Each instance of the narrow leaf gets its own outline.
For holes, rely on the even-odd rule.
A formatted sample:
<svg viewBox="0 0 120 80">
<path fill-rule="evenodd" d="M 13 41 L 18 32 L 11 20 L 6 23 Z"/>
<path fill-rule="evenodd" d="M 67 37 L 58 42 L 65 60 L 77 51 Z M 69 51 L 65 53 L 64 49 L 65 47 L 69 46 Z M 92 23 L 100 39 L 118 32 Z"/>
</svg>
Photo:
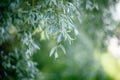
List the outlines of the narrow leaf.
<svg viewBox="0 0 120 80">
<path fill-rule="evenodd" d="M 32 44 L 35 49 L 40 49 L 40 48 L 37 44 L 33 43 Z"/>
<path fill-rule="evenodd" d="M 55 59 L 58 58 L 58 54 L 56 50 L 55 55 Z"/>
<path fill-rule="evenodd" d="M 49 57 L 50 56 L 51 57 L 54 53 L 56 49 L 56 47 L 55 47 L 51 49 Z"/>
<path fill-rule="evenodd" d="M 62 40 L 62 34 L 59 34 L 57 38 L 57 42 L 60 43 Z"/>
<path fill-rule="evenodd" d="M 59 47 L 61 48 L 64 53 L 65 55 L 66 53 L 66 51 L 64 47 L 62 47 L 64 46 L 60 44 Z"/>
<path fill-rule="evenodd" d="M 77 29 L 74 29 L 74 34 L 77 36 L 79 33 Z"/>
</svg>

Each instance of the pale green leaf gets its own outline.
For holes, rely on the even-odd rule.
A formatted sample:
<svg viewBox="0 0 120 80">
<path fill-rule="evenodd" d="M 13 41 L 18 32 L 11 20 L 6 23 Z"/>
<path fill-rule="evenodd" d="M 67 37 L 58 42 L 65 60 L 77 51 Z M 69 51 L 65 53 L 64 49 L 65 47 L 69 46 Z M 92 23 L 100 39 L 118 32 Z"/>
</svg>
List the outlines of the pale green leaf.
<svg viewBox="0 0 120 80">
<path fill-rule="evenodd" d="M 59 55 L 58 54 L 56 50 L 55 55 L 55 59 L 58 58 Z"/>
<path fill-rule="evenodd" d="M 57 42 L 60 43 L 62 40 L 62 34 L 59 34 L 57 38 Z"/>
<path fill-rule="evenodd" d="M 40 48 L 37 44 L 33 43 L 32 44 L 35 49 L 40 49 Z"/>
<path fill-rule="evenodd" d="M 64 53 L 65 55 L 66 53 L 66 51 L 63 45 L 60 44 L 59 47 L 61 48 Z"/>
<path fill-rule="evenodd" d="M 77 29 L 74 29 L 74 34 L 77 36 L 79 33 Z"/>
<path fill-rule="evenodd" d="M 50 56 L 49 54 L 50 58 L 54 53 L 56 49 L 56 47 L 53 47 L 50 52 Z"/>
</svg>

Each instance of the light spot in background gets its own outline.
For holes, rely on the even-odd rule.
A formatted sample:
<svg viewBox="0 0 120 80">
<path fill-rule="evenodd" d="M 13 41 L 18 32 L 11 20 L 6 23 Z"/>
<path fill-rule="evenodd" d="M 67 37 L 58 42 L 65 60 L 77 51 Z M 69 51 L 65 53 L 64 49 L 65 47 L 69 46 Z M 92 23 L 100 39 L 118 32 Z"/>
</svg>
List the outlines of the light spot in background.
<svg viewBox="0 0 120 80">
<path fill-rule="evenodd" d="M 117 4 L 116 2 L 115 9 L 112 10 L 112 16 L 115 21 L 120 21 L 120 0 Z"/>
<path fill-rule="evenodd" d="M 114 56 L 108 53 L 105 53 L 101 55 L 101 63 L 103 68 L 108 75 L 114 79 L 111 80 L 120 80 L 120 66 L 117 59 L 114 57 L 112 57 Z"/>
<path fill-rule="evenodd" d="M 112 53 L 113 57 L 114 56 L 118 59 L 120 60 L 120 45 L 118 45 L 118 41 L 120 41 L 115 37 L 111 38 L 109 40 L 108 50 Z"/>
<path fill-rule="evenodd" d="M 112 55 L 116 57 L 118 59 L 119 59 L 120 62 L 120 45 L 118 45 L 119 41 L 118 38 L 114 36 L 114 37 L 108 39 L 108 49 Z M 114 7 L 114 9 L 112 5 L 110 10 L 111 11 L 113 20 L 118 21 L 120 21 L 120 0 L 119 0 Z M 111 27 L 113 27 L 112 25 Z"/>
</svg>

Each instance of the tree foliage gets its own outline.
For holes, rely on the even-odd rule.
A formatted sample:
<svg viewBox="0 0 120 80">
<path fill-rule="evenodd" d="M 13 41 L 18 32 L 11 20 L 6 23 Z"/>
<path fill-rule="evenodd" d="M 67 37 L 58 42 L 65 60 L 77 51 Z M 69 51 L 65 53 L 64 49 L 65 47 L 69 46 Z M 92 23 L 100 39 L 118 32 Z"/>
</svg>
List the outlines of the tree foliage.
<svg viewBox="0 0 120 80">
<path fill-rule="evenodd" d="M 80 32 L 79 33 L 78 29 L 83 30 L 85 30 L 85 33 L 92 39 L 90 40 L 94 39 L 94 41 L 97 41 L 98 36 L 97 38 L 99 32 L 104 29 L 103 25 L 99 25 L 95 23 L 103 24 L 102 19 L 103 21 L 103 17 L 102 14 L 104 10 L 103 11 L 104 8 L 109 6 L 110 3 L 114 2 L 114 0 L 107 1 L 103 0 L 4 0 L 0 1 L 0 64 L 0 79 L 4 79 L 4 80 L 8 79 L 13 80 L 19 79 L 17 80 L 33 80 L 35 77 L 36 72 L 38 72 L 37 68 L 35 67 L 36 63 L 31 60 L 31 57 L 33 53 L 41 47 L 37 44 L 42 40 L 46 40 L 50 41 L 51 40 L 55 40 L 55 46 L 51 49 L 50 54 L 50 56 L 54 55 L 56 59 L 57 57 L 58 59 L 58 54 L 57 50 L 60 49 L 65 53 L 66 53 L 64 46 L 60 43 L 65 41 L 71 44 L 72 42 Z M 101 32 L 101 37 L 103 37 L 102 33 Z M 16 77 L 15 74 L 19 74 Z M 38 40 L 34 40 L 36 39 L 36 36 Z"/>
</svg>

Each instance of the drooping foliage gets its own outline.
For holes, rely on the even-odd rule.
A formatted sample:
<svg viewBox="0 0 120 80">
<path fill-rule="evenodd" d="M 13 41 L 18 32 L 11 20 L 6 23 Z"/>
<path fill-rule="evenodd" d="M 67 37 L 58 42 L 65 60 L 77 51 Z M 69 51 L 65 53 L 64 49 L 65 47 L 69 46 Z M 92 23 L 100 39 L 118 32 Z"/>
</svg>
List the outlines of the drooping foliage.
<svg viewBox="0 0 120 80">
<path fill-rule="evenodd" d="M 100 34 L 102 35 L 98 37 L 100 31 L 104 29 L 103 22 L 102 23 L 103 17 L 103 13 L 104 9 L 114 2 L 116 1 L 112 0 L 84 0 L 1 0 L 0 3 L 0 64 L 0 79 L 8 80 L 33 80 L 35 79 L 35 75 L 38 71 L 36 67 L 35 68 L 36 63 L 31 60 L 31 57 L 33 53 L 41 47 L 37 44 L 42 40 L 47 40 L 49 41 L 54 40 L 55 45 L 54 46 L 51 50 L 50 52 L 50 56 L 55 56 L 55 58 L 58 58 L 58 51 L 56 50 L 61 49 L 65 54 L 66 52 L 64 46 L 60 43 L 65 41 L 71 44 L 78 34 L 83 32 L 91 38 L 95 44 L 99 41 L 103 42 L 102 41 L 103 37 L 103 33 Z M 84 41 L 82 37 L 81 39 L 83 41 Z M 99 23 L 100 25 L 97 24 Z M 37 36 L 37 41 L 36 39 Z"/>
</svg>

